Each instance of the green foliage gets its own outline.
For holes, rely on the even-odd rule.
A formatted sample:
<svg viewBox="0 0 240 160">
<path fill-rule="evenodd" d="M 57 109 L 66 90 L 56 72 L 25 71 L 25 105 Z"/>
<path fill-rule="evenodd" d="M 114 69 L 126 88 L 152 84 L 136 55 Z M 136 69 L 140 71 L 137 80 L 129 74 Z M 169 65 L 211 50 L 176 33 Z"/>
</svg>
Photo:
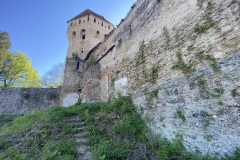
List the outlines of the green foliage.
<svg viewBox="0 0 240 160">
<path fill-rule="evenodd" d="M 211 123 L 211 121 L 214 119 L 212 117 L 206 116 L 207 117 L 202 117 L 201 119 L 201 123 L 202 123 L 204 127 L 208 127 Z"/>
<path fill-rule="evenodd" d="M 3 63 L 6 59 L 7 58 L 8 50 L 10 49 L 11 45 L 11 44 L 8 33 L 6 32 L 2 32 L 0 29 L 0 72 L 2 71 Z"/>
<path fill-rule="evenodd" d="M 213 6 L 211 2 L 208 2 L 208 4 L 205 11 L 205 15 L 204 18 L 206 19 L 204 23 L 201 25 L 197 24 L 194 28 L 194 32 L 198 33 L 196 34 L 200 34 L 204 33 L 210 28 L 214 25 L 213 19 L 210 17 L 211 11 L 213 8 Z M 198 5 L 201 9 L 202 7 L 202 5 L 203 1 L 206 1 L 204 0 L 198 0 Z"/>
<path fill-rule="evenodd" d="M 234 97 L 239 96 L 239 92 L 238 94 L 237 89 L 233 89 L 231 92 L 232 97 Z"/>
<path fill-rule="evenodd" d="M 78 54 L 79 53 L 73 52 L 72 55 L 72 57 L 79 60 L 80 58 Z"/>
<path fill-rule="evenodd" d="M 194 48 L 194 45 L 189 45 L 191 46 L 188 46 L 187 50 L 190 51 L 194 50 L 195 46 Z"/>
<path fill-rule="evenodd" d="M 188 64 L 183 61 L 181 52 L 178 52 L 177 55 L 176 54 L 178 60 L 176 64 L 172 66 L 172 69 L 176 69 L 180 70 L 185 74 L 193 72 L 193 67 L 192 69 L 193 64 Z"/>
<path fill-rule="evenodd" d="M 211 134 L 207 134 L 205 137 L 205 138 L 207 141 L 211 141 L 213 137 L 212 136 Z"/>
<path fill-rule="evenodd" d="M 140 52 L 137 57 L 136 66 L 140 66 L 139 65 L 144 63 L 145 61 L 145 57 L 144 52 L 145 46 L 144 42 L 145 43 L 144 39 L 143 41 L 141 41 L 139 49 L 139 53 Z"/>
<path fill-rule="evenodd" d="M 87 69 L 92 65 L 96 64 L 97 63 L 95 58 L 92 54 L 87 61 L 86 64 L 86 69 Z"/>
<path fill-rule="evenodd" d="M 163 29 L 163 33 L 165 37 L 166 41 L 166 48 L 169 49 L 170 47 L 170 37 L 169 32 L 167 28 L 168 27 L 164 27 Z"/>
<path fill-rule="evenodd" d="M 40 78 L 37 71 L 32 67 L 30 61 L 31 61 L 30 58 L 27 57 L 27 55 L 18 51 L 15 51 L 13 54 L 11 53 L 8 54 L 7 59 L 4 63 L 2 70 L 2 72 L 0 72 L 0 84 L 2 84 L 4 88 L 9 87 L 22 87 L 26 88 L 33 87 L 41 87 L 40 80 Z"/>
<path fill-rule="evenodd" d="M 113 78 L 112 76 L 111 81 L 111 87 L 114 87 L 114 83 L 116 79 L 117 78 Z"/>
<path fill-rule="evenodd" d="M 176 112 L 179 118 L 183 120 L 185 123 L 186 119 L 184 115 L 182 110 L 177 110 L 177 112 Z"/>
<path fill-rule="evenodd" d="M 218 105 L 223 106 L 224 105 L 222 101 L 220 101 L 219 100 Z"/>
<path fill-rule="evenodd" d="M 186 150 L 183 144 L 183 136 L 179 134 L 176 134 L 175 138 L 171 140 L 158 136 L 150 136 L 150 138 L 145 138 L 148 133 L 148 129 L 142 118 L 137 112 L 137 108 L 133 105 L 132 100 L 129 96 L 123 96 L 119 95 L 118 98 L 114 98 L 111 103 L 102 102 L 87 104 L 78 104 L 67 108 L 55 106 L 46 110 L 20 116 L 11 121 L 4 126 L 0 128 L 1 137 L 0 138 L 0 150 L 5 151 L 0 155 L 0 159 L 15 159 L 20 160 L 31 159 L 54 160 L 54 159 L 65 160 L 74 160 L 75 158 L 76 151 L 74 147 L 74 140 L 72 135 L 76 132 L 76 128 L 74 126 L 65 124 L 64 119 L 72 116 L 77 115 L 85 119 L 86 123 L 86 129 L 89 134 L 87 143 L 90 147 L 94 159 L 98 160 L 111 159 L 125 159 L 129 160 L 136 159 L 147 159 L 152 156 L 155 160 L 162 159 L 171 159 L 171 157 L 175 157 L 179 159 L 184 159 L 205 160 L 216 159 L 216 157 L 205 156 L 192 154 Z M 239 149 L 237 149 L 234 156 L 227 158 L 232 160 L 237 158 L 240 154 Z M 21 141 L 15 141 L 16 135 L 20 135 Z M 156 97 L 158 91 L 153 91 L 151 96 Z M 22 143 L 19 145 L 14 145 L 17 143 Z M 13 140 L 12 138 L 14 134 L 15 138 Z"/>
<path fill-rule="evenodd" d="M 152 83 L 156 83 L 157 78 L 158 76 L 158 72 L 157 74 L 158 71 L 156 66 L 153 66 L 151 69 L 151 81 Z"/>
</svg>

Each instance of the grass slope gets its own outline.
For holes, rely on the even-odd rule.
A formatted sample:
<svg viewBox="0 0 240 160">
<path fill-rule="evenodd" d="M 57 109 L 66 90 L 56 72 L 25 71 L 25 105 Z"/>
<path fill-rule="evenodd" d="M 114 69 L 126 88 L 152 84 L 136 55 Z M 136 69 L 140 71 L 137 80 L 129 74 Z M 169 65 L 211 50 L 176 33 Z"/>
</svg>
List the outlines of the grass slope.
<svg viewBox="0 0 240 160">
<path fill-rule="evenodd" d="M 217 159 L 216 157 L 204 156 L 187 152 L 182 143 L 182 135 L 176 135 L 176 138 L 170 141 L 163 137 L 159 136 L 150 136 L 146 137 L 146 135 L 150 135 L 147 127 L 141 116 L 137 113 L 136 108 L 133 104 L 130 97 L 126 97 L 120 96 L 111 102 L 104 102 L 85 104 L 77 103 L 76 105 L 66 108 L 56 106 L 44 111 L 40 111 L 22 116 L 17 117 L 12 121 L 10 121 L 0 128 L 0 132 L 1 136 L 0 141 L 0 159 L 15 160 L 35 159 L 48 160 L 73 160 L 76 156 L 76 152 L 74 146 L 73 134 L 77 131 L 74 127 L 63 122 L 65 118 L 77 115 L 84 118 L 87 124 L 86 129 L 90 134 L 87 143 L 91 148 L 94 159 L 99 160 L 123 160 L 127 159 L 132 160 L 156 160 L 160 159 L 167 160 L 183 160 L 187 159 L 192 160 L 204 160 Z M 240 150 L 237 149 L 234 156 L 232 157 L 227 156 L 226 159 L 235 160 L 240 159 Z"/>
</svg>

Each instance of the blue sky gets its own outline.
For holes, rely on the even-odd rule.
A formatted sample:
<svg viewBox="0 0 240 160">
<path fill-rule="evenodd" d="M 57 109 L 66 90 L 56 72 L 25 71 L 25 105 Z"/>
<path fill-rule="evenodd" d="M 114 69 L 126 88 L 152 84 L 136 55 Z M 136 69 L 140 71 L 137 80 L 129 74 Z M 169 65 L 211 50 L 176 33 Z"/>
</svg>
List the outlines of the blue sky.
<svg viewBox="0 0 240 160">
<path fill-rule="evenodd" d="M 65 61 L 66 52 L 67 52 L 68 43 L 66 35 L 67 25 L 67 21 L 77 15 L 81 12 L 88 8 L 93 11 L 105 17 L 105 18 L 116 26 L 120 21 L 120 20 L 126 16 L 132 5 L 137 0 L 66 0 L 1 0 L 0 5 L 0 30 L 5 31 L 9 33 L 11 42 L 12 44 L 11 51 L 18 50 L 28 55 L 28 57 L 32 59 L 32 66 L 38 70 L 40 77 L 55 64 Z"/>
</svg>

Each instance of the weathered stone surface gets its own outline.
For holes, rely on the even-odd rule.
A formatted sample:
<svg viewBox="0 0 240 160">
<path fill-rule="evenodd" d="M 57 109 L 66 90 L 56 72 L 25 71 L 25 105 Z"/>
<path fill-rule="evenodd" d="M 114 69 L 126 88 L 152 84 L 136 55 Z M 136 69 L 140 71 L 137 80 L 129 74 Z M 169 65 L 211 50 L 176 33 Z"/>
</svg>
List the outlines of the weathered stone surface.
<svg viewBox="0 0 240 160">
<path fill-rule="evenodd" d="M 184 143 L 187 149 L 194 152 L 196 146 L 204 154 L 213 154 L 217 151 L 222 157 L 225 153 L 232 154 L 236 147 L 240 147 L 239 143 L 240 139 L 238 130 L 240 125 L 238 105 L 239 105 L 239 97 L 233 97 L 232 92 L 235 88 L 239 94 L 240 88 L 240 74 L 239 70 L 240 66 L 240 45 L 239 4 L 237 1 L 225 0 L 212 0 L 212 4 L 205 0 L 199 5 L 197 0 L 172 1 L 164 0 L 158 3 L 158 1 L 138 0 L 127 16 L 109 36 L 99 45 L 92 52 L 100 65 L 100 79 L 99 87 L 88 85 L 88 81 L 83 80 L 83 90 L 92 92 L 84 92 L 82 96 L 90 97 L 90 93 L 94 92 L 100 94 L 100 100 L 105 100 L 119 92 L 131 94 L 134 102 L 143 112 L 142 116 L 147 118 L 149 122 L 149 128 L 154 133 L 159 133 L 169 139 L 174 138 L 176 131 L 184 134 Z M 194 72 L 188 74 L 184 74 L 186 67 L 181 71 L 181 66 L 191 66 Z M 158 89 L 158 96 L 148 101 L 151 105 L 147 102 L 149 94 Z M 185 122 L 176 115 L 176 110 L 181 110 L 186 118 Z M 213 137 L 211 141 L 207 141 L 206 136 L 207 134 Z M 114 44 L 116 46 L 106 55 L 106 50 L 110 49 Z M 182 63 L 176 53 L 181 53 Z M 95 79 L 94 75 L 90 75 L 88 80 Z M 180 64 L 176 69 L 172 69 L 173 65 Z M 131 31 L 127 28 L 131 24 Z M 220 72 L 216 71 L 219 66 Z M 87 73 L 80 73 L 83 75 Z"/>
<path fill-rule="evenodd" d="M 21 88 L 4 88 L 0 89 L 0 115 L 18 115 L 25 114 L 25 113 L 48 108 L 55 105 L 59 105 L 59 103 L 61 88 L 27 88 L 29 89 Z"/>
</svg>

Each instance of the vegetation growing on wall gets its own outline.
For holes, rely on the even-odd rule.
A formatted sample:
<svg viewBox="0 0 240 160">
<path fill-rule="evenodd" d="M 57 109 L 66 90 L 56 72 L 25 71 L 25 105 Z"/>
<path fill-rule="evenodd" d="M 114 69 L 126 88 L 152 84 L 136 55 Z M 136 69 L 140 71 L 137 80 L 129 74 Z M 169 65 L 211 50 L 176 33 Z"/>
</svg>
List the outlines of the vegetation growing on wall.
<svg viewBox="0 0 240 160">
<path fill-rule="evenodd" d="M 86 64 L 86 69 L 87 69 L 92 65 L 96 64 L 97 63 L 95 58 L 92 54 L 87 61 Z"/>
<path fill-rule="evenodd" d="M 144 42 L 145 43 L 144 39 L 143 41 L 141 41 L 139 49 L 139 53 L 137 57 L 136 66 L 140 66 L 139 65 L 144 63 L 145 61 L 145 55 L 144 54 L 145 46 Z"/>
<path fill-rule="evenodd" d="M 74 106 L 67 108 L 55 106 L 47 110 L 24 115 L 16 118 L 0 128 L 1 137 L 0 138 L 0 149 L 4 151 L 0 156 L 0 159 L 16 159 L 20 160 L 31 159 L 39 159 L 48 160 L 53 159 L 72 160 L 76 159 L 76 151 L 74 147 L 74 141 L 71 135 L 72 135 L 76 132 L 76 128 L 63 122 L 65 118 L 73 116 L 79 116 L 85 118 L 86 126 L 86 130 L 90 133 L 87 142 L 93 155 L 94 159 L 98 160 L 117 159 L 125 159 L 130 160 L 135 159 L 166 160 L 174 158 L 181 159 L 188 159 L 203 160 L 218 159 L 207 155 L 202 156 L 187 152 L 182 142 L 184 137 L 180 134 L 176 134 L 176 137 L 170 141 L 160 135 L 147 137 L 145 136 L 150 134 L 146 125 L 134 106 L 130 97 L 123 97 L 119 95 L 119 97 L 112 100 L 112 103 L 105 102 L 86 104 L 79 103 Z M 233 160 L 240 157 L 240 151 L 238 148 L 233 157 L 227 157 L 227 159 Z M 156 95 L 155 91 L 152 95 L 156 96 Z"/>
<path fill-rule="evenodd" d="M 187 74 L 193 72 L 194 69 L 193 68 L 192 69 L 193 65 L 192 63 L 188 64 L 184 62 L 182 56 L 181 52 L 178 52 L 176 55 L 178 60 L 176 64 L 172 66 L 172 70 L 173 69 L 181 70 L 184 74 Z"/>
</svg>

